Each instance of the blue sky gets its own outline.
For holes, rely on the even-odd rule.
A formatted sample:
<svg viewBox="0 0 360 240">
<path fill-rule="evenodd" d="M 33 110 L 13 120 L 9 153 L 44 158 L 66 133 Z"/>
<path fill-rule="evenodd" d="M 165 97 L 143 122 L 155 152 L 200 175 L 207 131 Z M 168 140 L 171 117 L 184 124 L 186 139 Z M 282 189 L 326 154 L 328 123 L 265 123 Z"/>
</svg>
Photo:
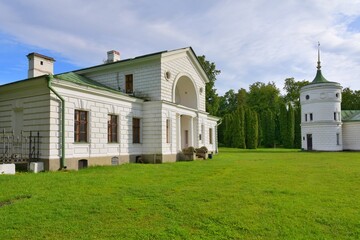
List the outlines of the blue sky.
<svg viewBox="0 0 360 240">
<path fill-rule="evenodd" d="M 360 90 L 360 0 L 288 0 L 253 0 L 249 1 L 229 0 L 151 0 L 120 0 L 116 1 L 104 0 L 0 0 L 0 85 L 18 80 L 25 79 L 27 75 L 27 53 L 36 52 L 55 58 L 55 73 L 59 73 L 99 64 L 106 58 L 106 52 L 113 49 L 120 51 L 122 59 L 130 58 L 164 50 L 169 50 L 191 46 L 198 55 L 205 55 L 207 59 L 215 63 L 221 73 L 218 77 L 216 87 L 219 94 L 223 94 L 230 89 L 248 88 L 249 85 L 257 81 L 268 82 L 273 80 L 281 90 L 285 78 L 293 77 L 297 80 L 312 80 L 316 74 L 317 42 L 321 42 L 322 73 L 328 80 L 338 82 L 344 87 L 349 87 L 354 90 Z"/>
</svg>

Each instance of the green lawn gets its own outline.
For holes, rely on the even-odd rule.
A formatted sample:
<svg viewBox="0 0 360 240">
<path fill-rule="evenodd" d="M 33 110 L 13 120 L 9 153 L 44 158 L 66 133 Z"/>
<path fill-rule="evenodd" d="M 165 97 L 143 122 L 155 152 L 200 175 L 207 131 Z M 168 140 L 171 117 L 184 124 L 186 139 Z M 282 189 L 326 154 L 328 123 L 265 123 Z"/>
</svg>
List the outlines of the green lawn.
<svg viewBox="0 0 360 240">
<path fill-rule="evenodd" d="M 250 151 L 225 148 L 211 160 L 162 164 L 129 164 L 113 167 L 96 167 L 74 172 L 51 172 L 35 174 L 23 173 L 12 175 L 0 175 L 0 239 L 360 239 L 360 152 L 320 153 L 309 153 L 296 151 L 265 149 Z"/>
</svg>

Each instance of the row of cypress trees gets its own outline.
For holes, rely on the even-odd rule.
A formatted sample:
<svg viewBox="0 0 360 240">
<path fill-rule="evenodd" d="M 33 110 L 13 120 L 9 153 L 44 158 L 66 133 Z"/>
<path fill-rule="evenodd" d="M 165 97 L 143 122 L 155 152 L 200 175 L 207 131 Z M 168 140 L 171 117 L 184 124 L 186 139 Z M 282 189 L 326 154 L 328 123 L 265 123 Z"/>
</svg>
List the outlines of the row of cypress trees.
<svg viewBox="0 0 360 240">
<path fill-rule="evenodd" d="M 290 104 L 279 104 L 278 108 L 275 112 L 269 109 L 259 112 L 257 112 L 250 107 L 239 106 L 236 111 L 224 115 L 222 123 L 219 128 L 219 141 L 222 146 L 241 148 L 255 149 L 258 147 L 271 147 L 301 148 L 300 110 L 299 108 L 295 108 Z"/>
</svg>

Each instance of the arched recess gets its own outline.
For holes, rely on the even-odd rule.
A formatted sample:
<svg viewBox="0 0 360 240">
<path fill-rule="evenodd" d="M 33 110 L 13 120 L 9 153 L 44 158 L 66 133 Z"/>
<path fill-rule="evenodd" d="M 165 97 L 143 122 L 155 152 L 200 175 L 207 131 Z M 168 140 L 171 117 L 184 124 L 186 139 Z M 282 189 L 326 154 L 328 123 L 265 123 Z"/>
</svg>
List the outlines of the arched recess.
<svg viewBox="0 0 360 240">
<path fill-rule="evenodd" d="M 194 109 L 198 109 L 198 89 L 197 89 L 195 81 L 193 79 L 189 74 L 185 73 L 179 73 L 174 82 L 173 89 L 172 97 L 172 101 L 177 104 L 181 105 Z"/>
</svg>

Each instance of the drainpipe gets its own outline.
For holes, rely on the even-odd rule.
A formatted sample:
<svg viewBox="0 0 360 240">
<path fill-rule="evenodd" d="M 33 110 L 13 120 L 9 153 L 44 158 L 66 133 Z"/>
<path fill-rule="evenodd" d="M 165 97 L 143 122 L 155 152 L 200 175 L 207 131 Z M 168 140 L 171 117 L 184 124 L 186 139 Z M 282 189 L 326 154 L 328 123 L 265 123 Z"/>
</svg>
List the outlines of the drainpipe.
<svg viewBox="0 0 360 240">
<path fill-rule="evenodd" d="M 53 89 L 51 85 L 51 81 L 53 80 L 53 75 L 51 74 L 47 76 L 48 82 L 48 88 L 60 99 L 61 103 L 61 149 L 62 153 L 60 161 L 60 169 L 66 169 L 65 160 L 65 100 Z"/>
</svg>

